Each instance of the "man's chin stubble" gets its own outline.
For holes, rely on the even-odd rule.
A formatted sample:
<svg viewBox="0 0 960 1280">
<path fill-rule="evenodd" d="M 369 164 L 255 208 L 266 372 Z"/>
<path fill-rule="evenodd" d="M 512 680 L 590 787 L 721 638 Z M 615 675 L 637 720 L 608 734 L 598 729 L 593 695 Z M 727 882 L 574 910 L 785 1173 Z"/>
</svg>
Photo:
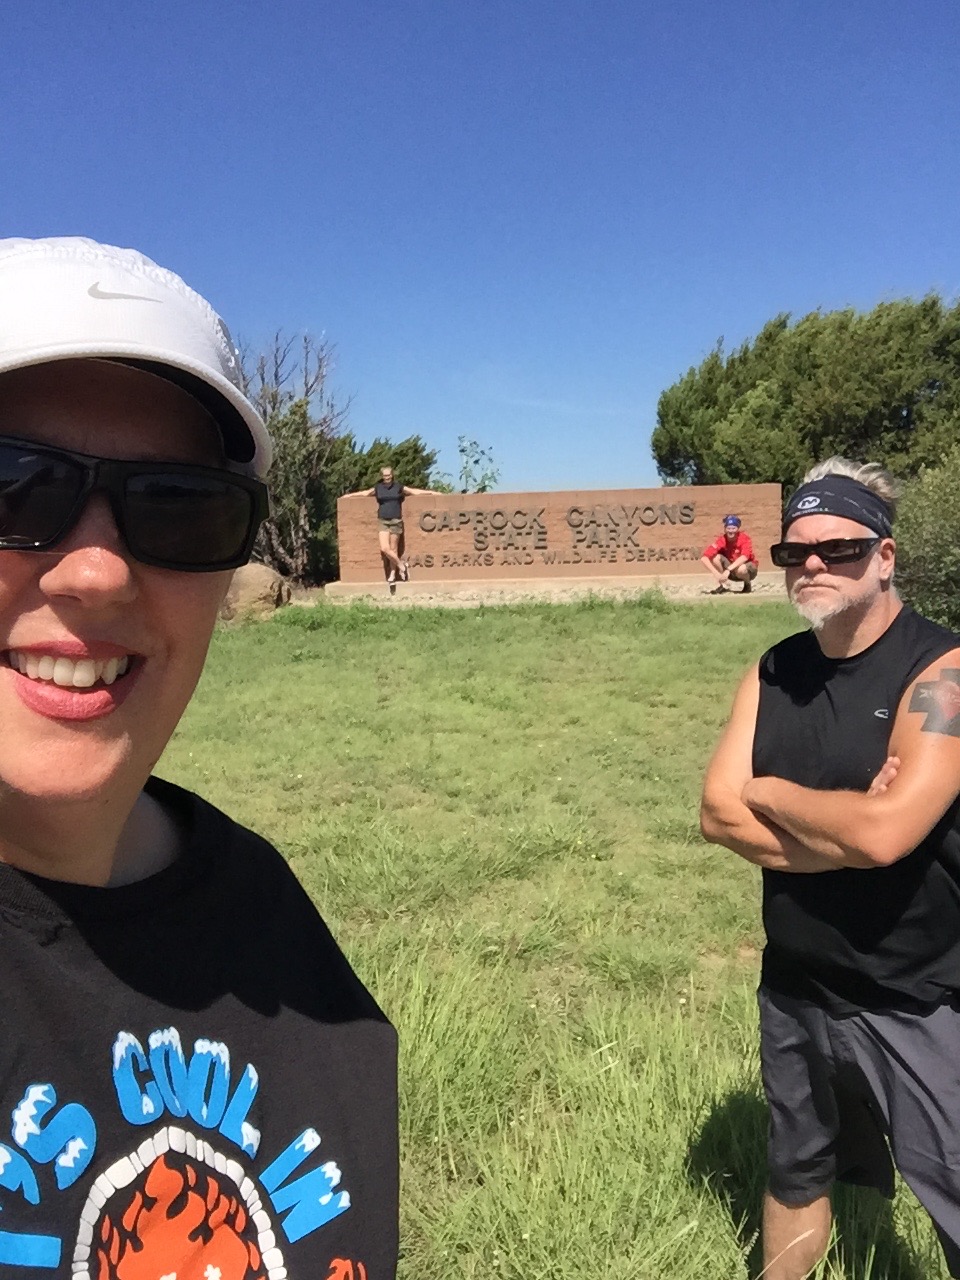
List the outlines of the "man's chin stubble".
<svg viewBox="0 0 960 1280">
<path fill-rule="evenodd" d="M 848 611 L 857 602 L 849 600 L 842 600 L 829 605 L 818 605 L 812 602 L 805 604 L 793 594 L 791 601 L 799 615 L 810 624 L 814 631 L 820 631 L 826 623 Z"/>
</svg>

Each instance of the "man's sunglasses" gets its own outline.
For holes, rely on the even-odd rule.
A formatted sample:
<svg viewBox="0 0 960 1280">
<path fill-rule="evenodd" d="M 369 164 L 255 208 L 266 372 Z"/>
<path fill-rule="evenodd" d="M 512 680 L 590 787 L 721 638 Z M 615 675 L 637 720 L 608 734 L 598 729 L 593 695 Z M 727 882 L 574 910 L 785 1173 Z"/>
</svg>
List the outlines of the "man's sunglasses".
<svg viewBox="0 0 960 1280">
<path fill-rule="evenodd" d="M 41 551 L 56 547 L 76 524 L 93 492 L 106 493 L 119 532 L 131 556 L 144 564 L 186 572 L 207 572 L 237 568 L 248 561 L 259 527 L 269 510 L 268 491 L 263 482 L 220 469 L 192 465 L 106 459 L 0 436 L 0 550 Z"/>
<path fill-rule="evenodd" d="M 770 553 L 774 565 L 781 568 L 800 567 L 813 555 L 826 564 L 837 564 L 852 563 L 863 559 L 882 540 L 878 537 L 864 538 L 832 539 L 814 543 L 782 542 L 771 546 Z"/>
</svg>

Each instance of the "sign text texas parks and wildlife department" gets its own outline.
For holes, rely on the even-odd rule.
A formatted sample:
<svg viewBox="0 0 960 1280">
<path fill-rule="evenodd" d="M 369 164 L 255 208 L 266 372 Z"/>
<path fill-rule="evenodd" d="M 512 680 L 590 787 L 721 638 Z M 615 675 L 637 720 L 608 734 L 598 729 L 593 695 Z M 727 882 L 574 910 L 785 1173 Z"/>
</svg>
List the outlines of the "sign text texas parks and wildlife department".
<svg viewBox="0 0 960 1280">
<path fill-rule="evenodd" d="M 404 500 L 404 548 L 413 581 L 655 576 L 701 572 L 700 556 L 719 531 L 724 514 L 740 514 L 745 530 L 752 536 L 762 568 L 771 568 L 766 548 L 779 538 L 781 495 L 779 484 L 762 485 L 682 487 L 641 490 L 465 494 L 412 497 Z M 341 582 L 382 582 L 386 573 L 377 546 L 377 506 L 372 498 L 350 497 L 338 502 L 338 518 Z"/>
</svg>

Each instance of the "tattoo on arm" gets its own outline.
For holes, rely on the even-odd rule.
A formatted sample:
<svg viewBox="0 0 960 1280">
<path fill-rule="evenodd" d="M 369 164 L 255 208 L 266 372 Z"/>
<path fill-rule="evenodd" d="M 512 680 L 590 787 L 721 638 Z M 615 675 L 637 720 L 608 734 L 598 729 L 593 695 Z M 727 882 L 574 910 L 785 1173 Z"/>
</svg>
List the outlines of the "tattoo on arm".
<svg viewBox="0 0 960 1280">
<path fill-rule="evenodd" d="M 914 688 L 908 710 L 927 715 L 920 731 L 960 737 L 960 668 L 942 669 L 936 680 L 921 682 Z"/>
</svg>

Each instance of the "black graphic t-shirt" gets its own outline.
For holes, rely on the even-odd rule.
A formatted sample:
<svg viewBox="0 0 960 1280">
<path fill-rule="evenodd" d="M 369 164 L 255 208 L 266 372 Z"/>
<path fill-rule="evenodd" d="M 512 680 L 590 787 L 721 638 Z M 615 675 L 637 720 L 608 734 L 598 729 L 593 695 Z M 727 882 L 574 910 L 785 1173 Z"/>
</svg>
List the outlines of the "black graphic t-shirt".
<svg viewBox="0 0 960 1280">
<path fill-rule="evenodd" d="M 50 882 L 0 865 L 0 968 L 3 1004 L 0 1025 L 0 1277 L 50 1277 L 95 1280 L 393 1280 L 396 1271 L 398 1182 L 395 1033 L 354 973 L 284 860 L 271 846 L 191 794 L 152 778 L 147 789 L 177 821 L 183 833 L 184 849 L 176 863 L 140 883 L 106 889 Z"/>
</svg>

